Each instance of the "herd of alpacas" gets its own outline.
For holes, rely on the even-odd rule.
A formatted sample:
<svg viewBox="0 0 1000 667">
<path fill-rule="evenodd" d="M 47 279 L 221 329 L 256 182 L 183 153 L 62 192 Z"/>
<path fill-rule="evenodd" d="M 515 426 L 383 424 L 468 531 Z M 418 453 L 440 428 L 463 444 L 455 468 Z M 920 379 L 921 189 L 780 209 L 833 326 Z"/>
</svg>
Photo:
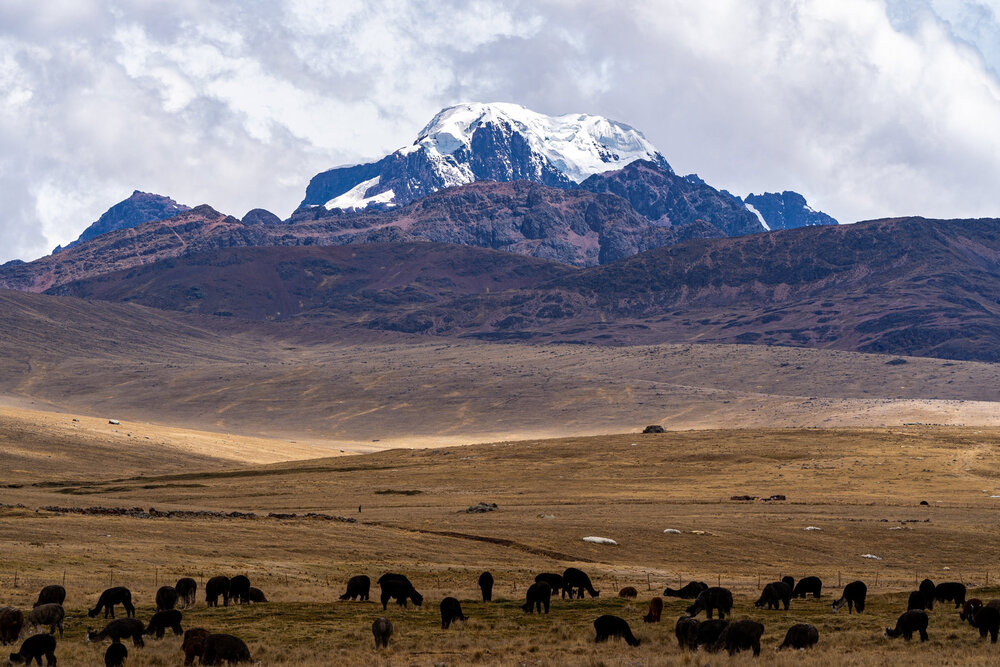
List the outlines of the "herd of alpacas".
<svg viewBox="0 0 1000 667">
<path fill-rule="evenodd" d="M 147 624 L 136 618 L 130 589 L 121 586 L 105 589 L 87 615 L 92 619 L 102 613 L 109 621 L 101 631 L 88 630 L 88 642 L 112 641 L 105 654 L 105 667 L 122 667 L 129 653 L 122 641 L 130 638 L 134 647 L 144 647 L 144 635 L 162 639 L 168 629 L 183 639 L 184 665 L 192 665 L 197 658 L 203 666 L 252 662 L 247 643 L 235 636 L 199 628 L 182 629 L 182 609 L 195 605 L 197 582 L 186 576 L 171 586 L 160 586 L 155 597 L 156 610 Z M 680 649 L 695 650 L 760 653 L 764 624 L 748 619 L 729 621 L 735 602 L 731 591 L 723 587 L 710 587 L 702 582 L 691 582 L 679 589 L 665 588 L 663 596 L 694 600 L 674 627 Z M 928 610 L 937 602 L 953 602 L 961 618 L 996 644 L 1000 630 L 1000 600 L 966 599 L 966 585 L 956 582 L 936 584 L 926 578 L 909 596 L 907 610 L 900 615 L 894 628 L 884 628 L 885 637 L 909 640 L 917 633 L 922 641 L 928 640 Z M 13 664 L 57 664 L 55 632 L 63 635 L 65 588 L 60 585 L 44 586 L 27 617 L 17 608 L 0 606 L 0 644 L 15 644 L 24 630 L 48 627 L 48 632 L 29 635 L 9 660 Z M 563 598 L 599 597 L 586 572 L 570 567 L 561 574 L 541 573 L 526 591 L 524 613 L 549 613 L 552 597 L 556 594 Z M 796 582 L 791 576 L 766 584 L 754 606 L 759 609 L 788 610 L 792 598 L 821 597 L 822 581 L 812 575 Z M 242 604 L 267 602 L 267 597 L 244 576 L 213 576 L 204 587 L 207 607 L 228 606 L 231 601 Z M 409 602 L 420 608 L 425 600 L 405 575 L 387 572 L 377 580 L 383 611 L 392 600 L 405 609 Z M 631 646 L 641 645 L 625 619 L 614 615 L 602 615 L 593 622 L 598 643 L 617 637 Z M 809 649 L 819 641 L 818 629 L 810 623 L 796 623 L 787 629 L 783 641 L 777 648 Z M 847 605 L 849 613 L 864 613 L 867 587 L 863 581 L 847 583 L 840 597 L 831 604 L 833 613 Z M 340 600 L 368 601 L 372 582 L 366 574 L 351 577 Z M 442 629 L 447 629 L 456 621 L 467 621 L 458 598 L 446 597 L 440 602 Z M 376 650 L 388 647 L 394 629 L 391 620 L 380 616 L 371 625 Z M 494 578 L 490 572 L 483 572 L 478 580 L 483 602 L 493 602 Z M 653 597 L 642 621 L 658 624 L 664 607 L 662 597 Z M 638 594 L 633 586 L 621 589 L 618 596 L 635 599 Z M 115 606 L 122 606 L 127 617 L 115 619 Z M 703 610 L 708 618 L 702 622 L 697 617 Z"/>
</svg>

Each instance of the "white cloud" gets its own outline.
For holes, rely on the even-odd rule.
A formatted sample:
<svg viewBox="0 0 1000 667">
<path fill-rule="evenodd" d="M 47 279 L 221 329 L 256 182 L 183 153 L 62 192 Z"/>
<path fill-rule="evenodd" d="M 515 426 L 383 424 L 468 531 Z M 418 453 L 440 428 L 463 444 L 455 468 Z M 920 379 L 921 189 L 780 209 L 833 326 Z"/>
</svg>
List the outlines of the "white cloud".
<svg viewBox="0 0 1000 667">
<path fill-rule="evenodd" d="M 209 203 L 235 216 L 260 205 L 285 216 L 296 206 L 311 175 L 330 166 L 378 156 L 408 143 L 439 108 L 464 100 L 515 101 L 546 113 L 598 112 L 641 128 L 680 172 L 697 171 L 712 184 L 738 192 L 795 189 L 841 220 L 910 213 L 946 217 L 1000 215 L 1000 87 L 1000 27 L 996 3 L 968 0 L 713 0 L 632 0 L 615 4 L 590 0 L 506 0 L 502 2 L 297 0 L 268 3 L 210 3 L 188 0 L 123 3 L 112 0 L 67 0 L 27 3 L 0 0 L 0 190 L 5 214 L 0 226 L 0 259 L 33 258 L 71 240 L 105 209 L 135 189 L 160 192 L 190 205 Z"/>
</svg>

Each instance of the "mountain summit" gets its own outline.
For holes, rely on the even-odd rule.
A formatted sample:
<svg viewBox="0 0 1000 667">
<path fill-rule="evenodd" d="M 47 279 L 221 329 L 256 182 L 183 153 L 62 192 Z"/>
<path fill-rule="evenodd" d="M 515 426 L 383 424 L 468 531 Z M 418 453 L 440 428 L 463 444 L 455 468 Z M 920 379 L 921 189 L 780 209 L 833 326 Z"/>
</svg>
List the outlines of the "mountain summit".
<svg viewBox="0 0 1000 667">
<path fill-rule="evenodd" d="M 350 209 L 402 205 L 438 190 L 481 180 L 504 181 L 525 180 L 562 188 L 574 187 L 592 175 L 622 168 L 636 160 L 647 160 L 672 174 L 672 169 L 655 147 L 636 128 L 599 116 L 580 114 L 550 116 L 532 111 L 520 105 L 505 103 L 473 103 L 444 108 L 424 127 L 412 145 L 398 150 L 375 163 L 336 168 L 312 178 L 301 206 L 324 206 L 328 209 Z"/>
</svg>

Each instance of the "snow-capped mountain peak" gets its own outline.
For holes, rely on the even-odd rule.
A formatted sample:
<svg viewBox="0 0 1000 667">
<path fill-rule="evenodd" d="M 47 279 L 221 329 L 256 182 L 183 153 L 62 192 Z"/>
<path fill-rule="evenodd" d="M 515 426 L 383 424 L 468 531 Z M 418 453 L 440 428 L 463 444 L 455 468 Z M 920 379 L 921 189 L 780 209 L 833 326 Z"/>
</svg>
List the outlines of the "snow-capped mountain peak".
<svg viewBox="0 0 1000 667">
<path fill-rule="evenodd" d="M 527 180 L 561 188 L 574 187 L 591 175 L 619 169 L 637 160 L 647 160 L 672 173 L 669 164 L 641 132 L 627 125 L 599 116 L 584 114 L 548 116 L 511 103 L 468 103 L 442 109 L 422 130 L 413 144 L 396 151 L 375 163 L 335 169 L 318 175 L 310 185 L 302 205 L 346 209 L 402 205 L 435 191 L 480 180 L 508 181 Z"/>
</svg>

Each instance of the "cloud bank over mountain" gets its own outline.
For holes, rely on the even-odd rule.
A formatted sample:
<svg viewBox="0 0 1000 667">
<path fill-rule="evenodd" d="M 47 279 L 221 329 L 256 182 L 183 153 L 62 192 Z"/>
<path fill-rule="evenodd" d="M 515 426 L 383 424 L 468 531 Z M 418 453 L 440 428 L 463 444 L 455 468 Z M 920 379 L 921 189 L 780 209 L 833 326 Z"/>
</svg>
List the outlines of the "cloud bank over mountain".
<svg viewBox="0 0 1000 667">
<path fill-rule="evenodd" d="M 162 194 L 192 205 L 205 202 L 237 216 L 259 206 L 285 216 L 297 205 L 309 176 L 335 165 L 368 160 L 404 146 L 435 111 L 458 102 L 507 100 L 549 114 L 593 112 L 639 128 L 679 173 L 695 173 L 738 194 L 788 188 L 805 194 L 810 203 L 844 221 L 892 215 L 960 217 L 1000 215 L 1000 13 L 995 3 L 954 0 L 856 0 L 746 3 L 740 0 L 607 3 L 565 0 L 487 2 L 302 0 L 266 3 L 209 3 L 193 0 L 124 3 L 111 0 L 58 0 L 28 4 L 0 0 L 0 201 L 0 261 L 35 258 L 73 239 L 110 205 L 137 189 Z"/>
</svg>

